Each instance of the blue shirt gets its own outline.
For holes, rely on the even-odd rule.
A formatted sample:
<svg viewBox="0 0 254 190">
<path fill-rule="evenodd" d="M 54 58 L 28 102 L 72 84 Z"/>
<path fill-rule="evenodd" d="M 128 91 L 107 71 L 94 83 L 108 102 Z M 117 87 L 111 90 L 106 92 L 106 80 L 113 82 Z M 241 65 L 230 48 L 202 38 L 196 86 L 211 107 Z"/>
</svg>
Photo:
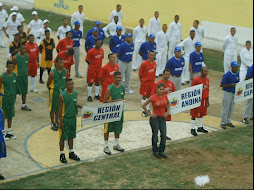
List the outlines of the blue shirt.
<svg viewBox="0 0 254 190">
<path fill-rule="evenodd" d="M 192 64 L 192 69 L 193 73 L 200 72 L 201 68 L 202 68 L 202 64 L 204 61 L 203 53 L 202 52 L 198 53 L 195 51 L 191 53 L 190 56 L 189 62 Z"/>
<path fill-rule="evenodd" d="M 143 60 L 147 60 L 148 59 L 148 55 L 149 51 L 153 50 L 155 51 L 157 47 L 156 48 L 156 44 L 155 42 L 152 44 L 151 44 L 147 41 L 143 43 L 142 44 L 139 51 L 140 52 L 142 53 L 142 58 Z"/>
<path fill-rule="evenodd" d="M 79 31 L 75 31 L 74 29 L 71 30 L 72 34 L 72 38 L 74 42 L 74 46 L 72 47 L 80 47 L 80 41 L 82 38 L 82 31 L 78 30 Z"/>
<path fill-rule="evenodd" d="M 119 38 L 117 35 L 115 35 L 111 37 L 109 44 L 111 46 L 111 50 L 113 53 L 117 53 L 121 44 L 125 41 L 125 38 L 122 34 Z"/>
<path fill-rule="evenodd" d="M 228 85 L 229 84 L 238 83 L 239 81 L 239 74 L 238 72 L 234 74 L 234 72 L 233 74 L 231 70 L 229 71 L 223 75 L 223 77 L 221 83 L 224 84 Z M 229 92 L 230 92 L 234 93 L 235 91 L 235 87 L 223 87 L 222 91 L 223 90 Z"/>
<path fill-rule="evenodd" d="M 120 46 L 118 51 L 118 55 L 119 53 L 120 55 L 119 59 L 124 62 L 130 62 L 132 61 L 132 57 L 134 49 L 134 44 L 132 43 L 128 44 L 125 42 L 123 42 Z"/>
<path fill-rule="evenodd" d="M 178 60 L 175 56 L 170 59 L 168 61 L 166 65 L 165 69 L 169 69 L 172 76 L 173 75 L 181 75 L 183 70 L 184 64 L 185 66 L 185 61 L 183 57 L 180 57 L 180 61 L 179 58 Z"/>
<path fill-rule="evenodd" d="M 93 35 L 91 36 L 86 39 L 85 46 L 86 47 L 88 48 L 88 51 L 94 47 L 95 47 L 95 41 L 96 39 Z M 101 40 L 102 40 L 102 37 L 100 36 L 97 37 Z"/>
<path fill-rule="evenodd" d="M 0 109 L 0 131 L 4 130 L 4 120 L 3 116 L 2 109 Z"/>
<path fill-rule="evenodd" d="M 99 33 L 98 36 L 99 34 L 102 38 L 104 40 L 106 36 L 105 35 L 104 31 L 101 29 L 99 29 Z M 86 39 L 91 36 L 92 36 L 92 29 L 90 29 L 87 34 L 86 37 Z"/>
<path fill-rule="evenodd" d="M 248 68 L 246 76 L 248 78 L 253 78 L 253 64 L 252 66 Z"/>
</svg>

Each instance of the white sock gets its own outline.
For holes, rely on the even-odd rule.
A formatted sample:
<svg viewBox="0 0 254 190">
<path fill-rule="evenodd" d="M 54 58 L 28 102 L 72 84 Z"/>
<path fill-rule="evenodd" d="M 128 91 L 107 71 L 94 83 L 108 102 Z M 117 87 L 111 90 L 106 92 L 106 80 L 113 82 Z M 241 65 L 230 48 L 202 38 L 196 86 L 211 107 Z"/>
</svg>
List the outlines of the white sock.
<svg viewBox="0 0 254 190">
<path fill-rule="evenodd" d="M 95 86 L 95 95 L 98 96 L 99 94 L 99 90 L 100 86 Z"/>
<path fill-rule="evenodd" d="M 195 129 L 195 120 L 191 120 L 191 129 Z"/>
<path fill-rule="evenodd" d="M 22 107 L 25 107 L 26 105 L 27 104 L 22 104 Z"/>
<path fill-rule="evenodd" d="M 104 147 L 108 147 L 108 140 L 104 140 Z"/>
<path fill-rule="evenodd" d="M 35 87 L 35 77 L 31 77 L 31 89 L 34 89 Z"/>
<path fill-rule="evenodd" d="M 114 146 L 117 146 L 119 143 L 119 138 L 115 138 Z"/>
<path fill-rule="evenodd" d="M 198 118 L 198 126 L 200 129 L 203 125 L 203 118 Z"/>
<path fill-rule="evenodd" d="M 7 128 L 7 132 L 11 132 L 11 128 Z"/>
<path fill-rule="evenodd" d="M 71 153 L 75 151 L 72 149 L 69 150 L 70 154 Z"/>
<path fill-rule="evenodd" d="M 60 151 L 60 154 L 64 154 L 64 151 Z"/>
<path fill-rule="evenodd" d="M 87 87 L 88 91 L 88 96 L 92 96 L 92 87 L 87 86 L 89 87 Z"/>
<path fill-rule="evenodd" d="M 146 100 L 141 99 L 141 105 L 143 105 L 146 101 Z M 143 111 L 144 111 L 143 107 L 142 110 Z"/>
</svg>

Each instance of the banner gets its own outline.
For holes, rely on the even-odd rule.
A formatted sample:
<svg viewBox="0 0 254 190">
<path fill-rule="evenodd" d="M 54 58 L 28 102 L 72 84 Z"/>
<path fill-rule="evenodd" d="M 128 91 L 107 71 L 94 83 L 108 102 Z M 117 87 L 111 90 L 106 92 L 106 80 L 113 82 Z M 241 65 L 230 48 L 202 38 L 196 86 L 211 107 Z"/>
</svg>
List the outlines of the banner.
<svg viewBox="0 0 254 190">
<path fill-rule="evenodd" d="M 253 98 L 253 79 L 248 79 L 250 80 L 243 81 L 239 83 L 238 82 L 235 88 L 235 92 L 234 101 L 235 103 L 247 100 Z"/>
<path fill-rule="evenodd" d="M 168 98 L 171 104 L 170 107 L 170 113 L 171 115 L 185 111 L 198 107 L 201 105 L 202 96 L 203 86 L 202 84 L 188 88 L 184 89 L 171 93 L 168 94 Z"/>
<path fill-rule="evenodd" d="M 110 122 L 118 121 L 121 119 L 123 108 L 123 101 L 119 101 L 119 102 L 108 103 L 95 105 L 85 106 L 83 106 L 82 111 L 82 126 L 86 125 L 95 124 L 109 123 Z"/>
</svg>

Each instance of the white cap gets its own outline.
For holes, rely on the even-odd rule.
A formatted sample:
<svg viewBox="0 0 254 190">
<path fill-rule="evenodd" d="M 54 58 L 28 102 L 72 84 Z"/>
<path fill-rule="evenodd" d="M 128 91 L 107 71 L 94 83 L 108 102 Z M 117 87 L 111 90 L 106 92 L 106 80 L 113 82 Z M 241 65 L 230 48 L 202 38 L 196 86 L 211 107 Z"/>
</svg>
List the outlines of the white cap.
<svg viewBox="0 0 254 190">
<path fill-rule="evenodd" d="M 0 6 L 4 6 L 3 5 L 0 1 Z"/>
<path fill-rule="evenodd" d="M 33 11 L 32 14 L 33 15 L 38 15 L 37 11 Z"/>
<path fill-rule="evenodd" d="M 48 23 L 46 22 L 50 23 L 50 21 L 46 19 L 43 21 L 43 24 Z"/>
<path fill-rule="evenodd" d="M 14 11 L 18 11 L 18 7 L 16 6 L 14 6 L 9 10 Z"/>
<path fill-rule="evenodd" d="M 17 14 L 18 13 L 14 12 L 11 14 L 12 16 L 17 15 Z"/>
</svg>

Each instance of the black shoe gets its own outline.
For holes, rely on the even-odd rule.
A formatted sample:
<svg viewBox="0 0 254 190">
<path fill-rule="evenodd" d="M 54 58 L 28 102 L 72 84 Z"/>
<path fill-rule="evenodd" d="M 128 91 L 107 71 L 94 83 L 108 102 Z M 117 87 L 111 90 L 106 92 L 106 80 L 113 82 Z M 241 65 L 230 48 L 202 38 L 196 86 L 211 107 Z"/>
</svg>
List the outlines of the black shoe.
<svg viewBox="0 0 254 190">
<path fill-rule="evenodd" d="M 69 155 L 69 159 L 72 159 L 76 161 L 80 161 L 80 159 L 74 152 L 70 152 Z"/>
<path fill-rule="evenodd" d="M 58 129 L 58 127 L 57 123 L 53 123 L 53 125 L 51 122 L 51 129 L 55 131 L 59 130 Z"/>
<path fill-rule="evenodd" d="M 193 136 L 197 136 L 196 130 L 195 129 L 191 129 L 191 133 Z"/>
<path fill-rule="evenodd" d="M 0 173 L 0 180 L 4 180 L 5 179 L 4 176 L 3 177 Z"/>
<path fill-rule="evenodd" d="M 156 75 L 155 78 L 156 78 L 160 77 Z"/>
<path fill-rule="evenodd" d="M 91 96 L 88 96 L 87 101 L 92 102 L 93 100 Z"/>
<path fill-rule="evenodd" d="M 60 161 L 63 163 L 67 163 L 67 159 L 66 161 L 65 154 L 63 153 L 61 154 L 60 155 Z"/>
<path fill-rule="evenodd" d="M 22 105 L 21 110 L 28 111 L 33 111 L 26 105 L 24 106 L 23 107 Z"/>
<path fill-rule="evenodd" d="M 132 71 L 136 71 L 136 69 L 132 69 Z"/>
<path fill-rule="evenodd" d="M 243 118 L 242 122 L 246 124 L 250 124 L 249 123 L 247 118 Z"/>
<path fill-rule="evenodd" d="M 232 123 L 229 123 L 226 125 L 232 128 L 236 128 L 235 127 Z"/>
<path fill-rule="evenodd" d="M 207 133 L 209 132 L 202 127 L 198 127 L 197 132 L 200 132 Z"/>
<path fill-rule="evenodd" d="M 158 75 L 161 76 L 162 76 L 162 74 Z"/>
<path fill-rule="evenodd" d="M 226 129 L 226 124 L 221 124 L 221 126 L 219 126 L 223 129 Z"/>
<path fill-rule="evenodd" d="M 167 136 L 166 135 L 166 140 L 171 140 L 171 138 Z"/>
<path fill-rule="evenodd" d="M 185 86 L 185 83 L 181 83 L 182 86 Z"/>
<path fill-rule="evenodd" d="M 161 155 L 160 156 L 164 158 L 167 158 L 167 155 L 163 152 L 159 154 Z"/>
<path fill-rule="evenodd" d="M 100 98 L 100 95 L 98 95 L 93 97 L 95 98 L 93 99 L 100 100 L 101 96 Z"/>
<path fill-rule="evenodd" d="M 157 158 L 161 158 L 161 154 L 160 156 L 159 152 L 154 152 L 153 155 Z"/>
<path fill-rule="evenodd" d="M 41 84 L 44 84 L 44 81 L 43 80 L 39 80 L 40 85 Z"/>
</svg>

